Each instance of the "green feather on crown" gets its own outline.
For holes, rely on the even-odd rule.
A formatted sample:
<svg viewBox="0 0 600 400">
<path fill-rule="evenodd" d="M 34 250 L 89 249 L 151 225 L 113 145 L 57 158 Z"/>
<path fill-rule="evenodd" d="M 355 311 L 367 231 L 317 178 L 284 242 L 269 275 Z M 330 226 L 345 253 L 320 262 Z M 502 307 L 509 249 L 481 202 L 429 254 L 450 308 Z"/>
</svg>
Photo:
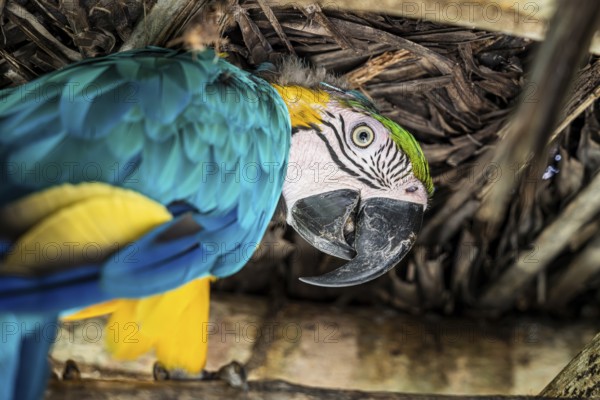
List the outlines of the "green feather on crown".
<svg viewBox="0 0 600 400">
<path fill-rule="evenodd" d="M 433 182 L 430 173 L 428 163 L 422 150 L 415 138 L 406 130 L 392 120 L 384 116 L 377 114 L 372 114 L 372 116 L 385 126 L 391 133 L 391 136 L 394 141 L 409 158 L 412 165 L 414 176 L 424 184 L 429 196 L 433 195 L 434 189 Z"/>
</svg>

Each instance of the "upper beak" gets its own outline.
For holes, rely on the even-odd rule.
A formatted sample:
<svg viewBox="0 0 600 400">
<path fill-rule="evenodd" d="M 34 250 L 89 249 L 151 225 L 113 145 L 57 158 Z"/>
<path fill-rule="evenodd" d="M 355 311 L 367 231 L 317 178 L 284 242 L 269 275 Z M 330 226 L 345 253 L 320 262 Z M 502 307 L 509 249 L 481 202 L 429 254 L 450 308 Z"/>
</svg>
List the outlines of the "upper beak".
<svg viewBox="0 0 600 400">
<path fill-rule="evenodd" d="M 359 192 L 343 189 L 311 196 L 297 201 L 292 208 L 292 220 L 290 224 L 298 233 L 314 247 L 326 253 L 336 257 L 349 260 L 353 258 L 356 252 L 347 242 L 344 237 L 344 226 L 354 213 L 359 201 Z"/>
<path fill-rule="evenodd" d="M 292 225 L 302 237 L 315 247 L 329 254 L 346 259 L 352 258 L 348 263 L 333 271 L 317 277 L 299 278 L 304 282 L 318 286 L 341 287 L 356 285 L 370 281 L 384 274 L 394 267 L 410 250 L 421 227 L 424 209 L 421 204 L 387 198 L 371 198 L 359 203 L 359 192 L 344 189 L 313 196 L 297 201 L 292 210 L 293 221 Z M 354 215 L 354 242 L 349 244 L 344 235 L 344 227 Z"/>
</svg>

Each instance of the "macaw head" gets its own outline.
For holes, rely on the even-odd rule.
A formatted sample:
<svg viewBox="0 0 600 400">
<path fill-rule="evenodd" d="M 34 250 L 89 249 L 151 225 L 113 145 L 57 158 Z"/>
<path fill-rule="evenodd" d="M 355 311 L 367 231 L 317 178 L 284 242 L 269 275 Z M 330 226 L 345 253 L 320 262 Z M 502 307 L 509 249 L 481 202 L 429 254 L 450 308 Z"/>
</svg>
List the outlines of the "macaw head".
<svg viewBox="0 0 600 400">
<path fill-rule="evenodd" d="M 293 126 L 290 159 L 283 190 L 287 222 L 309 243 L 324 252 L 350 261 L 338 269 L 317 277 L 301 278 L 304 282 L 320 286 L 342 287 L 363 283 L 379 277 L 391 269 L 409 252 L 421 227 L 423 215 L 433 191 L 433 185 L 427 161 L 419 145 L 410 133 L 391 120 L 379 114 L 372 102 L 359 92 L 340 89 L 329 84 L 319 83 L 317 87 L 310 89 L 296 85 L 275 86 L 288 105 Z"/>
</svg>

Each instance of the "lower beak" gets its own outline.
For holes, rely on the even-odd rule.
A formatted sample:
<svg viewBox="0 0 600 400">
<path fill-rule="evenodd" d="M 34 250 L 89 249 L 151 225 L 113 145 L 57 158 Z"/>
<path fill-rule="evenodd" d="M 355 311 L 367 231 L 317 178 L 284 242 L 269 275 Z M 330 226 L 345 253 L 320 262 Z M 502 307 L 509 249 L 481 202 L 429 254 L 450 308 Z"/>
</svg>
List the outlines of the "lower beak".
<svg viewBox="0 0 600 400">
<path fill-rule="evenodd" d="M 370 281 L 386 273 L 401 261 L 409 251 L 414 243 L 421 227 L 424 209 L 421 204 L 386 198 L 370 198 L 360 204 L 355 220 L 355 236 L 353 244 L 354 250 L 344 239 L 344 227 L 358 204 L 359 196 L 358 192 L 347 190 L 340 190 L 303 199 L 297 210 L 299 221 L 306 221 L 306 217 L 314 215 L 319 217 L 303 223 L 313 227 L 308 235 L 300 229 L 296 228 L 301 235 L 314 246 L 332 255 L 347 259 L 356 254 L 348 263 L 333 271 L 317 277 L 299 278 L 303 282 L 318 286 L 333 287 L 353 286 Z M 322 203 L 324 199 L 334 200 L 327 203 Z M 321 227 L 320 231 L 314 227 Z"/>
</svg>

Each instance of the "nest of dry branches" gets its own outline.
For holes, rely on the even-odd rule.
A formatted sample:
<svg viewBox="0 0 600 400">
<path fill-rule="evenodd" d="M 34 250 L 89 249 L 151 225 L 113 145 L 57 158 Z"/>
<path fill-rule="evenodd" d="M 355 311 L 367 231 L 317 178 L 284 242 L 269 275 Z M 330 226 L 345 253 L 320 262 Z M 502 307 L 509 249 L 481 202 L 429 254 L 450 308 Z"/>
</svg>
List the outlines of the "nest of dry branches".
<svg viewBox="0 0 600 400">
<path fill-rule="evenodd" d="M 268 251 L 260 251 L 242 272 L 217 284 L 220 289 L 273 295 L 278 301 L 287 297 L 387 305 L 413 312 L 435 310 L 447 313 L 466 312 L 490 313 L 493 309 L 480 310 L 479 301 L 487 289 L 498 284 L 498 277 L 525 256 L 533 263 L 544 263 L 524 286 L 515 288 L 515 305 L 522 310 L 538 310 L 596 317 L 600 312 L 598 297 L 598 223 L 594 218 L 580 223 L 574 234 L 555 243 L 544 234 L 555 224 L 569 220 L 567 206 L 584 193 L 600 165 L 600 114 L 594 102 L 584 103 L 600 82 L 600 64 L 592 57 L 581 71 L 553 143 L 542 165 L 529 166 L 526 178 L 515 192 L 497 230 L 489 232 L 475 217 L 480 204 L 482 180 L 487 184 L 514 172 L 487 162 L 481 155 L 495 148 L 520 94 L 524 101 L 538 102 L 536 87 L 527 83 L 527 72 L 536 43 L 505 35 L 389 16 L 310 7 L 268 6 L 264 0 L 232 1 L 216 7 L 205 2 L 173 1 L 176 12 L 157 12 L 154 1 L 108 0 L 48 0 L 0 2 L 3 41 L 0 47 L 1 87 L 21 84 L 42 74 L 87 57 L 99 56 L 143 44 L 164 45 L 182 42 L 185 33 L 210 18 L 218 21 L 220 29 L 216 45 L 235 63 L 248 69 L 291 53 L 345 77 L 351 85 L 372 97 L 383 113 L 409 129 L 422 144 L 433 173 L 436 191 L 417 245 L 410 256 L 386 276 L 359 288 L 335 289 L 312 288 L 299 282 L 296 277 L 316 275 L 340 265 L 339 261 L 315 251 L 292 232 L 274 224 L 267 235 Z M 559 249 L 548 259 L 540 256 L 549 246 Z"/>
</svg>

